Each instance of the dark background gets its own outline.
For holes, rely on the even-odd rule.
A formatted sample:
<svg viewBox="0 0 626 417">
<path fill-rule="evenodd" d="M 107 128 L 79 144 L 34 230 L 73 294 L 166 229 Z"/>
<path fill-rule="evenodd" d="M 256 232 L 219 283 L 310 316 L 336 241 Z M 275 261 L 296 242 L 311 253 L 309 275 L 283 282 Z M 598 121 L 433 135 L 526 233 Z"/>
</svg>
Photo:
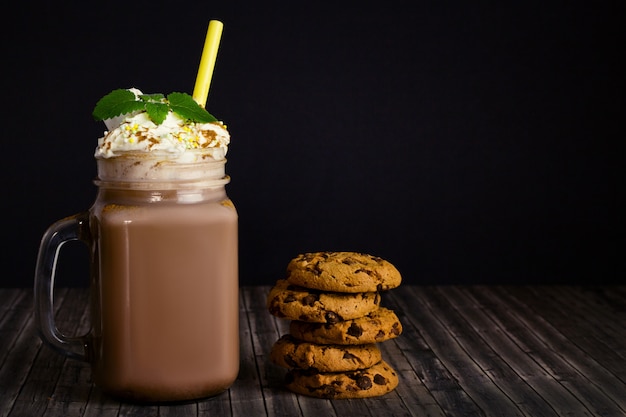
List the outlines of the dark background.
<svg viewBox="0 0 626 417">
<path fill-rule="evenodd" d="M 4 238 L 2 286 L 31 286 L 40 236 L 53 221 L 89 207 L 95 196 L 93 150 L 105 127 L 90 117 L 95 101 L 113 89 L 136 87 L 147 93 L 192 92 L 209 19 L 222 20 L 224 28 L 207 109 L 228 124 L 232 137 L 227 170 L 233 179 L 227 189 L 240 214 L 240 283 L 269 285 L 282 276 L 287 262 L 298 253 L 321 250 L 363 251 L 386 258 L 399 268 L 406 283 L 597 283 L 624 279 L 624 264 L 624 78 L 624 2 L 480 2 L 338 2 L 332 7 L 313 2 L 289 2 L 289 7 L 237 2 L 66 2 L 39 2 L 19 3 L 19 11 L 3 16 L 3 125 Z M 63 248 L 58 279 L 63 285 L 86 285 L 86 250 L 76 243 Z"/>
</svg>

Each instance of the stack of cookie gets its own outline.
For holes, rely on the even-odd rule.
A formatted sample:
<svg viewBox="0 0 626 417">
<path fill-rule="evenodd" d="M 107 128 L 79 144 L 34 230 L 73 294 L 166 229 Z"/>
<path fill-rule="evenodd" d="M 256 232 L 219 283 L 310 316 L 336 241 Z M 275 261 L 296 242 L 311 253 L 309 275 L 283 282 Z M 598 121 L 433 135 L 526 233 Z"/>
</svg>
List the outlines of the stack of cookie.
<svg viewBox="0 0 626 417">
<path fill-rule="evenodd" d="M 378 343 L 397 337 L 402 333 L 401 323 L 393 311 L 381 306 L 381 292 L 397 287 L 401 281 L 401 275 L 390 262 L 374 256 L 353 252 L 316 252 L 297 255 L 288 263 L 286 279 L 279 279 L 270 291 L 267 300 L 268 311 L 274 316 L 290 320 L 289 333 L 281 336 L 272 347 L 269 358 L 274 364 L 287 368 L 286 387 L 293 392 L 320 398 L 362 398 L 382 395 L 395 389 L 398 383 L 397 373 L 382 358 Z"/>
</svg>

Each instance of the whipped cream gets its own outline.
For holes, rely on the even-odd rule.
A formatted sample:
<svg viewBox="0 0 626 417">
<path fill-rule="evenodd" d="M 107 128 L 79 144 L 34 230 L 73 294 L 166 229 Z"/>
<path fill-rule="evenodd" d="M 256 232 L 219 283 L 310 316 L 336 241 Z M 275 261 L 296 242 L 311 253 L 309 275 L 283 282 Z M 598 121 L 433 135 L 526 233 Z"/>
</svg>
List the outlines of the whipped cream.
<svg viewBox="0 0 626 417">
<path fill-rule="evenodd" d="M 104 122 L 110 130 L 104 132 L 104 136 L 98 139 L 98 145 L 95 152 L 95 158 L 113 158 L 128 152 L 136 152 L 157 153 L 165 155 L 171 160 L 179 160 L 183 162 L 192 162 L 199 154 L 211 156 L 214 160 L 221 160 L 225 159 L 230 141 L 230 136 L 225 126 L 221 122 L 207 123 L 189 122 L 173 112 L 168 113 L 166 119 L 159 125 L 155 124 L 144 111 L 127 114 Z M 140 90 L 132 89 L 135 94 L 141 94 Z"/>
</svg>

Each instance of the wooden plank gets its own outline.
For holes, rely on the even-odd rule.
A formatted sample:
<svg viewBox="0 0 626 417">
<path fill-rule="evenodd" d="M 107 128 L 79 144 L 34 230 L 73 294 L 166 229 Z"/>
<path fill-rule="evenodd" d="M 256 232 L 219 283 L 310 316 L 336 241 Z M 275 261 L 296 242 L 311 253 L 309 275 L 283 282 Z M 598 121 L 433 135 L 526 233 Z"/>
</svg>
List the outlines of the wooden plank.
<svg viewBox="0 0 626 417">
<path fill-rule="evenodd" d="M 45 409 L 52 391 L 42 392 L 37 391 L 37 379 L 42 377 L 35 366 L 41 353 L 43 344 L 37 335 L 33 315 L 32 292 L 28 291 L 20 301 L 20 309 L 27 318 L 23 327 L 19 329 L 18 336 L 0 371 L 0 389 L 3 394 L 2 415 L 25 415 L 34 416 L 41 415 Z M 66 291 L 58 290 L 56 296 L 55 309 L 58 311 Z M 56 369 L 57 375 L 62 364 L 51 364 L 50 369 Z M 50 373 L 44 374 L 54 378 L 55 372 Z M 45 348 L 46 353 L 52 353 L 51 349 Z M 45 360 L 38 362 L 44 365 Z"/>
<path fill-rule="evenodd" d="M 457 382 L 458 366 L 463 367 L 469 362 L 463 358 L 464 354 L 454 339 L 438 321 L 426 306 L 427 303 L 423 302 L 423 287 L 406 287 L 395 289 L 391 294 L 396 306 L 394 310 L 400 311 L 404 318 L 403 327 L 415 327 L 429 349 L 423 350 L 412 349 L 409 345 L 403 352 L 441 408 L 447 416 L 456 416 L 465 417 L 485 415 L 483 411 Z M 404 339 L 400 337 L 398 341 Z"/>
<path fill-rule="evenodd" d="M 399 378 L 399 383 L 396 389 L 402 402 L 413 415 L 439 417 L 444 416 L 444 412 L 438 404 L 432 394 L 420 378 L 414 367 L 419 367 L 419 359 L 413 366 L 405 354 L 408 351 L 428 352 L 428 354 L 433 355 L 426 343 L 411 322 L 403 309 L 396 306 L 394 298 L 387 298 L 386 307 L 391 309 L 395 312 L 403 326 L 403 332 L 399 337 L 382 343 L 379 346 L 385 360 L 397 371 Z"/>
<path fill-rule="evenodd" d="M 363 399 L 336 399 L 331 401 L 334 411 L 337 416 L 373 416 L 369 407 L 369 403 Z M 378 414 L 382 416 L 386 414 Z"/>
<path fill-rule="evenodd" d="M 384 359 L 396 370 L 399 378 L 399 383 L 396 389 L 400 400 L 413 416 L 422 416 L 443 417 L 444 413 L 426 386 L 423 384 L 398 345 L 397 341 L 407 338 L 407 333 L 396 339 L 384 342 L 379 345 Z M 401 323 L 407 322 L 401 314 L 399 316 Z M 405 329 L 409 326 L 404 326 Z"/>
<path fill-rule="evenodd" d="M 16 292 L 14 291 L 10 293 L 5 292 L 4 299 L 2 305 L 2 317 L 0 320 L 0 370 L 13 346 L 28 322 L 32 318 L 31 315 L 33 307 L 33 302 L 32 293 L 24 291 Z"/>
<path fill-rule="evenodd" d="M 505 305 L 501 305 L 494 310 L 488 311 L 488 307 L 481 303 L 478 297 L 472 297 L 468 291 L 462 291 L 455 287 L 445 289 L 446 293 L 456 308 L 461 309 L 461 313 L 471 325 L 513 369 L 526 375 L 533 375 L 532 380 L 544 382 L 536 388 L 552 406 L 556 410 L 561 414 L 573 413 L 582 415 L 586 412 L 591 415 L 619 415 L 621 411 L 618 406 L 594 386 L 588 379 L 560 357 L 558 353 L 542 344 L 536 343 L 536 339 L 533 333 L 529 331 L 511 336 L 507 333 L 506 328 L 500 326 L 507 309 Z M 544 408 L 539 404 L 534 404 L 530 410 L 532 415 L 537 415 L 537 411 Z M 525 342 L 523 351 L 514 341 L 522 338 Z M 511 352 L 523 352 L 522 358 L 518 354 L 511 356 Z M 477 289 L 472 292 L 480 294 L 487 291 Z M 584 410 L 580 405 L 584 405 Z"/>
<path fill-rule="evenodd" d="M 626 381 L 626 361 L 612 349 L 602 343 L 598 343 L 597 339 L 589 334 L 591 327 L 583 322 L 576 322 L 576 325 L 571 319 L 572 315 L 567 311 L 559 310 L 559 304 L 552 298 L 538 297 L 536 292 L 530 287 L 515 287 L 514 297 L 536 312 L 540 312 L 541 316 L 555 329 L 586 354 L 592 357 L 595 361 L 617 377 L 622 382 Z"/>
<path fill-rule="evenodd" d="M 582 306 L 594 316 L 600 317 L 600 325 L 603 327 L 608 324 L 612 327 L 612 331 L 616 334 L 626 331 L 626 285 L 605 285 L 601 286 L 589 285 L 579 286 L 563 285 L 557 287 L 562 291 L 567 292 L 569 296 L 568 298 L 577 300 L 576 304 Z"/>
<path fill-rule="evenodd" d="M 456 332 L 466 333 L 462 338 L 465 347 L 473 358 L 527 415 L 555 415 L 555 411 L 561 415 L 570 413 L 582 415 L 588 412 L 568 391 L 557 382 L 546 378 L 544 370 L 522 349 L 509 338 L 507 333 L 482 311 L 484 307 L 473 299 L 467 298 L 468 288 L 447 287 L 439 290 L 449 301 L 463 321 L 448 325 Z M 480 339 L 480 343 L 474 343 L 474 339 Z"/>
<path fill-rule="evenodd" d="M 561 286 L 561 289 L 567 292 L 580 301 L 580 304 L 586 307 L 586 311 L 591 313 L 595 316 L 601 316 L 600 323 L 603 327 L 607 322 L 611 325 L 612 329 L 615 333 L 626 331 L 626 285 L 619 286 L 614 285 L 610 286 Z"/>
<path fill-rule="evenodd" d="M 178 404 L 160 406 L 158 416 L 161 417 L 183 417 L 198 416 L 198 406 L 197 402 L 190 402 L 192 403 Z"/>
<path fill-rule="evenodd" d="M 47 346 L 42 346 L 36 334 L 33 323 L 28 343 L 40 346 L 35 357 L 28 362 L 31 367 L 30 372 L 16 399 L 12 414 L 18 415 L 24 413 L 34 417 L 43 415 L 53 400 L 54 390 L 58 379 L 62 371 L 66 358 Z M 55 307 L 57 311 L 55 317 L 58 328 L 68 328 L 71 323 L 76 323 L 80 318 L 80 314 L 71 309 L 72 300 L 67 297 L 69 290 L 60 288 L 55 295 Z"/>
<path fill-rule="evenodd" d="M 0 323 L 2 323 L 5 314 L 12 309 L 13 304 L 16 302 L 17 298 L 23 296 L 25 292 L 23 289 L 15 288 L 0 288 Z M 1 347 L 0 348 L 0 352 L 2 352 Z"/>
<path fill-rule="evenodd" d="M 445 296 L 455 287 L 425 288 L 423 301 L 429 304 L 434 314 L 451 334 L 476 367 L 467 368 L 471 375 L 463 375 L 464 369 L 459 369 L 459 382 L 470 394 L 486 413 L 509 415 L 515 414 L 519 415 L 536 416 L 542 415 L 551 416 L 555 415 L 546 402 L 517 374 L 513 371 L 495 348 L 506 351 L 511 359 L 522 362 L 532 370 L 532 361 L 512 343 L 511 343 L 490 323 L 485 324 L 485 320 L 473 329 L 472 322 L 483 319 L 479 310 L 470 304 L 462 304 L 460 299 L 451 300 Z M 470 383 L 488 380 L 493 386 L 488 385 L 489 389 L 471 390 Z M 477 377 L 476 373 L 485 375 Z"/>
<path fill-rule="evenodd" d="M 65 358 L 65 362 L 62 368 L 44 415 L 46 417 L 60 417 L 83 416 L 92 389 L 91 372 L 90 365 L 86 362 Z M 90 325 L 84 319 L 87 314 L 89 305 L 89 293 L 81 289 L 68 289 L 61 310 L 68 315 L 66 319 L 57 320 L 59 330 L 69 335 L 83 335 L 87 333 Z"/>
<path fill-rule="evenodd" d="M 6 310 L 0 323 L 0 417 L 6 417 L 11 411 L 22 384 L 26 379 L 30 368 L 30 364 L 35 356 L 41 342 L 31 343 L 32 313 L 32 292 L 22 291 L 14 297 L 6 299 L 7 303 L 2 307 Z"/>
<path fill-rule="evenodd" d="M 228 416 L 232 416 L 230 393 L 233 388 L 231 388 L 220 395 L 205 399 L 198 402 L 198 409 L 197 414 L 199 417 Z"/>
<path fill-rule="evenodd" d="M 291 393 L 284 389 L 283 382 L 285 373 L 283 369 L 269 362 L 269 352 L 273 344 L 279 336 L 276 320 L 267 310 L 266 301 L 270 286 L 247 287 L 245 300 L 248 311 L 251 331 L 253 335 L 253 347 L 259 378 L 259 384 L 261 388 L 266 410 L 267 416 L 294 415 L 300 415 L 300 408 L 296 394 Z"/>
<path fill-rule="evenodd" d="M 119 417 L 153 417 L 159 415 L 159 406 L 155 405 L 138 404 L 128 403 L 121 403 L 119 413 Z"/>
<path fill-rule="evenodd" d="M 536 297 L 550 303 L 562 313 L 562 317 L 567 317 L 566 323 L 558 326 L 576 326 L 579 332 L 584 334 L 589 338 L 593 338 L 597 342 L 602 343 L 609 349 L 626 361 L 626 344 L 622 335 L 626 332 L 625 324 L 616 319 L 616 314 L 611 305 L 603 302 L 603 292 L 586 289 L 584 297 L 580 297 L 581 287 L 561 286 L 543 286 L 538 288 L 529 287 Z"/>
<path fill-rule="evenodd" d="M 333 407 L 331 400 L 314 398 L 292 394 L 288 395 L 294 395 L 300 408 L 300 413 L 299 415 L 295 409 L 293 413 L 289 414 L 293 416 L 298 415 L 309 417 L 317 417 L 321 416 L 338 417 Z"/>
<path fill-rule="evenodd" d="M 241 288 L 240 297 L 240 340 L 241 364 L 240 375 L 230 390 L 211 398 L 182 404 L 148 405 L 122 403 L 105 395 L 92 382 L 88 364 L 69 359 L 42 345 L 34 329 L 31 289 L 0 289 L 0 417 L 15 416 L 109 417 L 238 415 L 341 416 L 345 415 L 456 416 L 522 415 L 543 416 L 587 415 L 600 416 L 626 415 L 626 383 L 621 377 L 626 370 L 624 331 L 626 314 L 626 287 L 543 287 L 469 286 L 401 287 L 383 294 L 383 304 L 395 310 L 404 327 L 403 335 L 380 345 L 384 358 L 398 373 L 401 383 L 393 392 L 381 397 L 356 400 L 325 400 L 293 394 L 284 389 L 282 380 L 285 370 L 268 362 L 268 353 L 276 339 L 288 331 L 289 321 L 271 316 L 264 305 L 269 286 Z M 82 334 L 89 326 L 88 291 L 84 289 L 59 289 L 56 294 L 57 324 L 65 333 Z"/>
<path fill-rule="evenodd" d="M 253 344 L 255 330 L 251 325 L 251 312 L 248 306 L 249 302 L 247 300 L 248 295 L 246 290 L 242 290 L 239 297 L 240 309 L 239 323 L 240 329 L 240 367 L 238 377 L 230 390 L 230 398 L 232 414 L 234 416 L 248 417 L 254 415 L 263 415 L 266 413 L 263 398 L 258 393 L 258 388 L 260 384 Z"/>
<path fill-rule="evenodd" d="M 390 416 L 412 416 L 411 411 L 407 408 L 405 403 L 401 399 L 399 390 L 395 390 L 382 396 L 367 398 L 363 400 L 372 417 L 377 417 L 389 415 Z"/>
<path fill-rule="evenodd" d="M 103 391 L 96 387 L 92 387 L 85 409 L 84 417 L 117 417 L 120 412 L 121 404 L 117 401 L 115 401 L 102 392 Z"/>
<path fill-rule="evenodd" d="M 512 340 L 532 357 L 535 362 L 542 365 L 550 377 L 567 382 L 572 377 L 568 376 L 574 371 L 583 376 L 590 386 L 585 397 L 591 397 L 587 400 L 596 402 L 603 397 L 609 397 L 621 410 L 626 408 L 625 388 L 623 383 L 586 353 L 580 349 L 543 318 L 541 309 L 533 310 L 513 296 L 523 290 L 518 287 L 504 288 L 486 287 L 479 290 L 473 290 L 471 295 L 479 301 L 495 322 L 504 329 Z M 591 386 L 595 386 L 603 395 L 595 395 L 591 393 L 596 390 Z"/>
</svg>

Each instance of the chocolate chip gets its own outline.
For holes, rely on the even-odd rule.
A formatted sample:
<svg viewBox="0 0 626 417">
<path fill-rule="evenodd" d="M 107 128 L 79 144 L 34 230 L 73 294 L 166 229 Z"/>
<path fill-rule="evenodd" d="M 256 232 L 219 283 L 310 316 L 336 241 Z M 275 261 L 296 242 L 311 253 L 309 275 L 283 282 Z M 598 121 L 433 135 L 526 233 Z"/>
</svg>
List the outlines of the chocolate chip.
<svg viewBox="0 0 626 417">
<path fill-rule="evenodd" d="M 303 305 L 312 306 L 313 306 L 316 301 L 318 300 L 318 296 L 314 294 L 309 294 L 303 298 L 301 302 Z"/>
<path fill-rule="evenodd" d="M 295 368 L 297 367 L 297 364 L 290 355 L 284 355 L 284 360 L 290 367 Z"/>
<path fill-rule="evenodd" d="M 363 329 L 355 323 L 352 323 L 347 331 L 348 335 L 359 338 L 363 333 Z"/>
<path fill-rule="evenodd" d="M 364 376 L 359 376 L 356 380 L 357 385 L 360 389 L 365 390 L 369 389 L 372 387 L 372 383 L 371 379 L 367 376 L 362 375 Z"/>
<path fill-rule="evenodd" d="M 327 323 L 332 323 L 332 324 L 342 321 L 342 317 L 337 314 L 337 313 L 330 311 L 325 314 L 325 318 Z"/>
<path fill-rule="evenodd" d="M 292 294 L 289 294 L 285 297 L 284 301 L 285 303 L 289 303 L 297 301 L 296 300 L 296 299 Z"/>
<path fill-rule="evenodd" d="M 354 355 L 348 352 L 344 352 L 343 359 L 348 360 L 357 360 L 358 358 Z"/>
<path fill-rule="evenodd" d="M 328 384 L 326 384 L 319 387 L 315 387 L 307 386 L 308 391 L 312 393 L 313 393 L 317 391 L 322 393 L 322 397 L 327 398 L 332 398 L 336 396 L 340 393 L 337 386 L 336 388 L 335 386 Z"/>
<path fill-rule="evenodd" d="M 269 310 L 271 314 L 280 318 L 285 317 L 285 314 L 281 311 L 279 306 L 271 306 L 269 309 Z"/>
<path fill-rule="evenodd" d="M 383 330 L 379 330 L 375 337 L 376 339 L 380 339 L 385 337 L 385 332 Z"/>
<path fill-rule="evenodd" d="M 329 385 L 327 385 L 323 387 L 323 389 L 326 395 L 333 397 L 339 394 L 339 392 L 336 387 Z"/>
<path fill-rule="evenodd" d="M 376 374 L 374 377 L 374 383 L 378 385 L 386 385 L 387 383 L 387 379 L 383 376 L 379 374 Z"/>
<path fill-rule="evenodd" d="M 391 332 L 395 335 L 397 336 L 400 335 L 401 331 L 400 325 L 397 321 L 392 327 Z"/>
</svg>

